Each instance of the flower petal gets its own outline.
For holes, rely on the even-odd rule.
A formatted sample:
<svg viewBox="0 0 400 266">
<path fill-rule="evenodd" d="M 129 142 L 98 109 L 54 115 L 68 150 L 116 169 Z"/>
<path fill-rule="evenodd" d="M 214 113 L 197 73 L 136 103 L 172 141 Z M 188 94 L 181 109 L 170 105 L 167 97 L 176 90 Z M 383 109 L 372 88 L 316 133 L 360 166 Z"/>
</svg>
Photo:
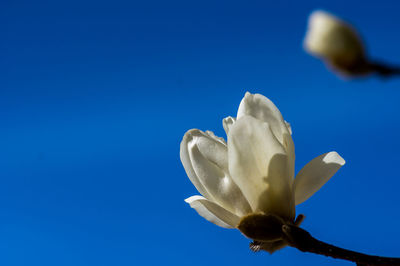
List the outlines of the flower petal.
<svg viewBox="0 0 400 266">
<path fill-rule="evenodd" d="M 260 94 L 252 94 L 247 91 L 240 104 L 237 115 L 237 119 L 240 119 L 243 115 L 248 115 L 268 123 L 272 132 L 285 149 L 288 157 L 289 167 L 292 179 L 294 177 L 294 169 L 295 153 L 294 144 L 291 135 L 291 129 L 290 124 L 285 121 L 284 120 L 278 108 L 266 97 Z"/>
<path fill-rule="evenodd" d="M 223 143 L 221 144 L 226 145 L 226 143 L 225 139 L 224 139 L 221 137 L 216 136 L 212 131 L 207 130 L 205 133 L 212 138 L 217 141 Z"/>
<path fill-rule="evenodd" d="M 292 131 L 291 124 L 289 122 L 285 121 L 284 121 L 287 128 L 290 134 L 291 135 L 292 135 Z"/>
<path fill-rule="evenodd" d="M 234 181 L 240 188 L 252 207 L 253 211 L 263 211 L 267 213 L 271 212 L 281 217 L 290 219 L 294 217 L 294 197 L 291 189 L 292 181 L 288 159 L 285 149 L 275 137 L 270 128 L 268 123 L 263 122 L 251 116 L 241 116 L 232 127 L 229 132 L 228 139 L 228 148 L 229 170 Z"/>
<path fill-rule="evenodd" d="M 207 220 L 219 226 L 226 228 L 235 228 L 238 223 L 239 223 L 240 217 L 232 213 L 213 202 L 208 200 L 201 196 L 192 196 L 185 200 L 188 204 L 198 212 L 198 214 Z"/>
<path fill-rule="evenodd" d="M 237 119 L 240 119 L 243 115 L 248 115 L 258 119 L 264 122 L 267 122 L 276 138 L 277 138 L 283 146 L 283 134 L 287 133 L 287 134 L 291 135 L 282 116 L 278 108 L 266 97 L 260 94 L 252 94 L 247 91 L 239 106 L 237 115 Z"/>
<path fill-rule="evenodd" d="M 230 116 L 223 119 L 223 127 L 225 131 L 227 136 L 228 136 L 229 130 L 231 126 L 235 123 L 236 119 Z"/>
<path fill-rule="evenodd" d="M 191 133 L 195 131 L 196 130 L 188 130 L 190 131 L 186 132 L 180 145 L 180 158 L 186 172 L 189 178 L 192 183 L 201 194 L 205 197 L 210 198 L 208 199 L 213 199 L 213 198 L 206 189 L 198 178 L 196 173 L 193 167 L 192 162 L 190 151 L 189 143 L 192 141 L 192 137 Z"/>
<path fill-rule="evenodd" d="M 309 198 L 325 184 L 345 163 L 345 161 L 338 153 L 333 151 L 319 156 L 313 159 L 300 170 L 296 177 L 294 182 L 295 200 L 296 205 L 300 204 Z"/>
<path fill-rule="evenodd" d="M 234 182 L 229 174 L 227 156 L 227 148 L 225 143 L 211 132 L 205 132 L 195 129 L 186 133 L 181 144 L 181 159 L 189 178 L 201 194 L 208 199 L 216 203 L 235 214 L 242 215 L 249 213 L 251 209 L 249 204 L 239 188 Z"/>
</svg>

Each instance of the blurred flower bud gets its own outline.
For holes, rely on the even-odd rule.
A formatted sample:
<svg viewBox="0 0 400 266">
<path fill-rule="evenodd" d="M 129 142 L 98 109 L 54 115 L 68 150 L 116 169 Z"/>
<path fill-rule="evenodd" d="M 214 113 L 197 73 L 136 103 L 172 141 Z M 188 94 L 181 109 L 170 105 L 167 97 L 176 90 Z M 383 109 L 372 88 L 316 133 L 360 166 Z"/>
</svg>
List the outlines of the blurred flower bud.
<svg viewBox="0 0 400 266">
<path fill-rule="evenodd" d="M 368 62 L 362 41 L 357 32 L 351 25 L 330 14 L 323 11 L 315 11 L 309 16 L 308 28 L 304 42 L 304 47 L 307 52 L 321 59 L 332 69 L 346 76 L 353 76 L 369 74 L 373 70 Z"/>
</svg>

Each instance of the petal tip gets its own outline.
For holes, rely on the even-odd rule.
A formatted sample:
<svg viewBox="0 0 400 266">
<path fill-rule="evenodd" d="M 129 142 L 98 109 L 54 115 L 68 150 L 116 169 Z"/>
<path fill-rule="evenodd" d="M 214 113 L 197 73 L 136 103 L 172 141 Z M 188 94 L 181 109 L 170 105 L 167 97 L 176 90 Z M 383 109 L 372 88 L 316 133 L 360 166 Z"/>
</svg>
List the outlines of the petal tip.
<svg viewBox="0 0 400 266">
<path fill-rule="evenodd" d="M 318 10 L 315 10 L 311 13 L 309 17 L 311 18 L 309 19 L 316 19 L 329 17 L 329 18 L 333 17 L 333 15 L 326 11 L 321 9 L 316 9 Z"/>
<path fill-rule="evenodd" d="M 183 150 L 188 143 L 193 140 L 193 137 L 201 135 L 203 135 L 201 130 L 197 129 L 190 129 L 185 133 L 183 137 L 180 146 L 181 150 L 181 154 Z"/>
<path fill-rule="evenodd" d="M 181 146 L 185 143 L 189 141 L 191 140 L 189 139 L 191 139 L 194 132 L 199 130 L 197 129 L 191 129 L 187 131 L 186 131 L 183 137 L 181 142 Z"/>
<path fill-rule="evenodd" d="M 192 196 L 188 198 L 187 197 L 184 201 L 189 204 L 191 205 L 194 201 L 198 200 L 205 199 L 204 197 L 196 195 L 197 196 Z"/>
<path fill-rule="evenodd" d="M 236 118 L 229 116 L 227 117 L 222 120 L 222 124 L 226 134 L 227 135 L 229 134 L 229 130 L 231 126 L 235 123 L 236 119 Z"/>
<path fill-rule="evenodd" d="M 338 164 L 342 166 L 346 163 L 344 159 L 335 151 L 334 151 L 327 153 L 324 158 L 323 161 L 328 164 L 330 163 L 334 163 Z"/>
<path fill-rule="evenodd" d="M 187 137 L 191 136 L 201 131 L 198 129 L 194 129 L 196 128 L 192 129 L 191 129 L 186 132 L 184 136 L 184 138 Z"/>
<path fill-rule="evenodd" d="M 227 123 L 231 123 L 235 121 L 235 118 L 231 116 L 227 116 L 229 117 L 225 117 L 223 120 L 223 122 Z"/>
</svg>

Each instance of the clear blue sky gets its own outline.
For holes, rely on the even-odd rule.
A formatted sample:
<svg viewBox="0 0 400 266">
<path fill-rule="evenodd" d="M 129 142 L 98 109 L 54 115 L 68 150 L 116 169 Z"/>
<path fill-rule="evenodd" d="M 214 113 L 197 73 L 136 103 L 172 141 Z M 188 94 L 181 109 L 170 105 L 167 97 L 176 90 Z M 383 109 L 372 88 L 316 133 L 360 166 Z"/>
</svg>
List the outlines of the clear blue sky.
<svg viewBox="0 0 400 266">
<path fill-rule="evenodd" d="M 400 166 L 400 79 L 384 81 L 372 78 L 348 82 L 341 80 L 325 69 L 322 63 L 303 52 L 302 44 L 308 13 L 320 7 L 349 20 L 359 28 L 373 57 L 400 63 L 400 21 L 398 1 L 348 1 L 174 1 L 5 1 L 0 5 L 0 265 L 97 265 L 172 265 L 322 265 L 351 265 L 345 262 L 333 260 L 287 248 L 275 254 L 253 253 L 248 249 L 248 241 L 238 231 L 219 228 L 201 218 L 182 200 L 198 193 L 186 176 L 179 158 L 179 144 L 185 131 L 192 128 L 211 130 L 224 138 L 221 119 L 234 114 L 245 91 L 262 93 L 274 101 L 293 128 L 298 170 L 311 159 L 325 152 L 337 150 L 348 163 L 312 198 L 298 207 L 298 212 L 306 215 L 303 227 L 322 240 L 358 251 L 399 257 L 400 219 L 399 205 Z"/>
</svg>

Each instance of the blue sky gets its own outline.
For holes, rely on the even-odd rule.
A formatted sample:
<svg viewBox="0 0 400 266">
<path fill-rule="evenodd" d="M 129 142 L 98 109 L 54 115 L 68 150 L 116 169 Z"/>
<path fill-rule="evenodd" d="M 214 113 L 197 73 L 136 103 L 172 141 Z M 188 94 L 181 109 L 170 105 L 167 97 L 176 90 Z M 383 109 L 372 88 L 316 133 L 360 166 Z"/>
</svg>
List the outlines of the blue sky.
<svg viewBox="0 0 400 266">
<path fill-rule="evenodd" d="M 0 148 L 0 265 L 245 265 L 320 265 L 328 262 L 332 265 L 351 265 L 346 262 L 329 259 L 287 248 L 272 255 L 264 253 L 253 254 L 248 248 L 248 241 L 238 231 L 222 229 L 200 218 L 183 200 L 197 192 L 186 176 L 179 158 L 179 144 L 184 133 L 191 128 L 210 130 L 225 138 L 220 120 L 229 115 L 235 115 L 240 101 L 246 91 L 261 93 L 273 100 L 293 128 L 297 171 L 311 159 L 325 152 L 337 150 L 348 162 L 313 198 L 298 206 L 297 212 L 307 215 L 302 226 L 319 239 L 357 251 L 398 257 L 399 220 L 398 193 L 399 182 L 400 79 L 386 80 L 371 78 L 345 82 L 326 70 L 322 63 L 303 52 L 302 43 L 309 12 L 321 8 L 345 18 L 358 27 L 372 57 L 400 63 L 398 1 L 365 1 L 361 7 L 358 1 L 121 1 L 5 1 L 0 3 Z"/>
</svg>

